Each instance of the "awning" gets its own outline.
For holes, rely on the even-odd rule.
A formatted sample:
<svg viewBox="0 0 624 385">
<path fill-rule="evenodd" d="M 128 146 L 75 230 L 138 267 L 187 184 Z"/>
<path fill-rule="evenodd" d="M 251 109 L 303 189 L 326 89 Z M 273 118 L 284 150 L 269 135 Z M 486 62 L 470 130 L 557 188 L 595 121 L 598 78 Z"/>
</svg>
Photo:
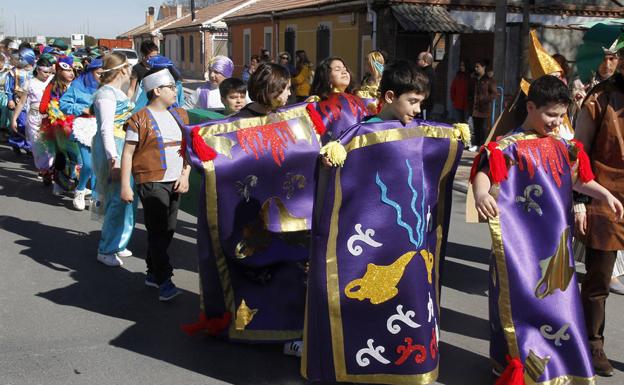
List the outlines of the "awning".
<svg viewBox="0 0 624 385">
<path fill-rule="evenodd" d="M 461 24 L 454 20 L 446 8 L 442 6 L 435 6 L 415 4 L 400 4 L 398 5 L 392 5 L 391 9 L 395 18 L 404 30 L 410 32 L 429 32 L 458 33 L 471 32 L 472 28 L 468 26 Z"/>
</svg>

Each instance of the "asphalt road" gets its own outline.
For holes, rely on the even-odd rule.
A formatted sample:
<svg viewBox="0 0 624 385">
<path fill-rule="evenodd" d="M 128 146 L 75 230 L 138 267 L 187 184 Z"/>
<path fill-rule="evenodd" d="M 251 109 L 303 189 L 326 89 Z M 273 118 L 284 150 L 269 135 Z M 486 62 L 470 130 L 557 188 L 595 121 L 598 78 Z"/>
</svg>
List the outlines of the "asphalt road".
<svg viewBox="0 0 624 385">
<path fill-rule="evenodd" d="M 155 289 L 143 286 L 144 260 L 146 235 L 141 212 L 130 247 L 137 256 L 124 259 L 123 268 L 109 268 L 95 261 L 100 224 L 92 221 L 88 212 L 73 212 L 70 199 L 54 197 L 36 178 L 30 157 L 16 158 L 6 146 L 0 145 L 0 331 L 0 384 L 235 384 L 306 384 L 299 375 L 299 361 L 281 354 L 281 346 L 237 345 L 202 336 L 189 337 L 180 330 L 180 324 L 196 321 L 199 302 L 194 217 L 180 212 L 177 234 L 171 248 L 176 269 L 174 281 L 184 292 L 171 303 L 159 303 Z M 442 358 L 438 385 L 482 385 L 491 383 L 488 359 L 487 293 L 489 236 L 485 225 L 466 225 L 463 220 L 465 195 L 456 191 L 444 275 L 440 353 Z M 615 378 L 599 379 L 598 384 L 624 384 L 624 335 L 622 331 L 624 296 L 612 296 L 608 302 L 607 349 L 617 370 Z"/>
</svg>

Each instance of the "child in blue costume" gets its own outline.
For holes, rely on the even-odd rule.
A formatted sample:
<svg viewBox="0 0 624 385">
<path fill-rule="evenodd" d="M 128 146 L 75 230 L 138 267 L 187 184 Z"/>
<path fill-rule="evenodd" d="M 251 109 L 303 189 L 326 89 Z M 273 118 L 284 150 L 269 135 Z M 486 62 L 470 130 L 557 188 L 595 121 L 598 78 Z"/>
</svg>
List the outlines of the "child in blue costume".
<svg viewBox="0 0 624 385">
<path fill-rule="evenodd" d="M 5 92 L 8 100 L 9 120 L 12 120 L 12 113 L 22 97 L 26 97 L 26 93 L 28 86 L 28 82 L 32 75 L 32 70 L 36 59 L 34 51 L 28 48 L 24 48 L 19 51 L 18 61 L 15 67 L 8 74 L 5 84 Z M 9 143 L 16 155 L 20 155 L 22 150 L 30 153 L 31 147 L 26 138 L 25 134 L 26 118 L 26 111 L 23 110 L 16 119 L 17 123 L 17 127 L 15 131 L 11 129 L 9 137 Z"/>
<path fill-rule="evenodd" d="M 97 132 L 94 138 L 92 147 L 93 165 L 97 180 L 97 200 L 91 210 L 96 213 L 104 214 L 101 237 L 99 242 L 97 260 L 108 266 L 121 266 L 124 262 L 119 258 L 133 255 L 126 247 L 131 237 L 135 221 L 136 203 L 128 205 L 121 201 L 120 194 L 121 189 L 120 178 L 121 157 L 125 138 L 124 124 L 131 115 L 134 107 L 126 95 L 121 89 L 129 83 L 131 69 L 126 57 L 122 54 L 113 52 L 104 57 L 100 80 L 102 85 L 94 96 L 93 108 L 97 119 Z M 131 181 L 132 189 L 135 184 Z"/>
<path fill-rule="evenodd" d="M 176 86 L 176 96 L 177 94 L 176 103 L 171 107 L 176 108 L 184 105 L 185 101 L 183 87 L 181 82 L 182 78 L 179 72 L 175 67 L 172 61 L 168 58 L 163 56 L 158 55 L 148 59 L 148 64 L 151 69 L 158 69 L 167 68 L 174 78 Z M 137 93 L 135 101 L 135 110 L 137 111 L 148 105 L 148 100 L 147 95 L 144 91 L 143 88 L 140 84 L 137 88 Z"/>
<path fill-rule="evenodd" d="M 91 158 L 91 149 L 93 138 L 97 130 L 97 126 L 96 119 L 91 109 L 93 102 L 93 97 L 99 86 L 99 78 L 102 68 L 102 59 L 93 59 L 86 68 L 86 71 L 73 81 L 67 91 L 63 95 L 60 100 L 60 108 L 63 113 L 67 115 L 74 115 L 73 129 L 70 139 L 77 143 L 81 157 L 80 170 L 80 174 L 73 201 L 74 208 L 80 211 L 84 210 L 85 206 L 85 197 L 90 191 L 87 187 L 87 183 L 91 178 L 91 189 L 94 189 L 96 178 L 92 171 Z"/>
</svg>

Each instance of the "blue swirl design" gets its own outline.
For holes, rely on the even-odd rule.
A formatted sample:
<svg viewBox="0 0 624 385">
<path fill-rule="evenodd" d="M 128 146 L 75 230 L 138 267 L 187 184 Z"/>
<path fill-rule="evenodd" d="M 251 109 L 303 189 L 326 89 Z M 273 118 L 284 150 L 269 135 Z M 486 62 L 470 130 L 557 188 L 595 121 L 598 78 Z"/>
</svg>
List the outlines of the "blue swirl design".
<svg viewBox="0 0 624 385">
<path fill-rule="evenodd" d="M 381 178 L 378 171 L 376 174 L 376 184 L 379 186 L 381 194 L 381 201 L 386 204 L 395 209 L 397 218 L 396 223 L 407 231 L 411 243 L 415 245 L 417 248 L 421 247 L 424 241 L 425 222 L 423 219 L 425 215 L 424 172 L 422 174 L 422 180 L 423 192 L 421 200 L 421 209 L 420 214 L 417 209 L 418 193 L 413 184 L 413 170 L 407 159 L 406 161 L 406 165 L 408 169 L 408 185 L 412 193 L 412 197 L 410 206 L 416 218 L 416 224 L 413 229 L 410 225 L 403 220 L 403 215 L 402 208 L 399 204 L 388 197 L 388 188 Z M 416 239 L 414 236 L 414 229 L 416 232 Z"/>
</svg>

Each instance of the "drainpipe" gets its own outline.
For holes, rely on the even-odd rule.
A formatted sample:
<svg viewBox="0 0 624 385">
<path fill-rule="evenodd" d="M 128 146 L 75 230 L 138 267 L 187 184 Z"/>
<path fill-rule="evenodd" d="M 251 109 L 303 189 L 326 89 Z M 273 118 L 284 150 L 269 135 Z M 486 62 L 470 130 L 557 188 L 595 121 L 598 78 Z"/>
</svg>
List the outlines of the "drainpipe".
<svg viewBox="0 0 624 385">
<path fill-rule="evenodd" d="M 371 35 L 372 45 L 372 50 L 376 50 L 377 48 L 377 12 L 373 10 L 372 6 L 373 0 L 367 0 L 367 21 L 372 23 L 372 31 Z"/>
</svg>

